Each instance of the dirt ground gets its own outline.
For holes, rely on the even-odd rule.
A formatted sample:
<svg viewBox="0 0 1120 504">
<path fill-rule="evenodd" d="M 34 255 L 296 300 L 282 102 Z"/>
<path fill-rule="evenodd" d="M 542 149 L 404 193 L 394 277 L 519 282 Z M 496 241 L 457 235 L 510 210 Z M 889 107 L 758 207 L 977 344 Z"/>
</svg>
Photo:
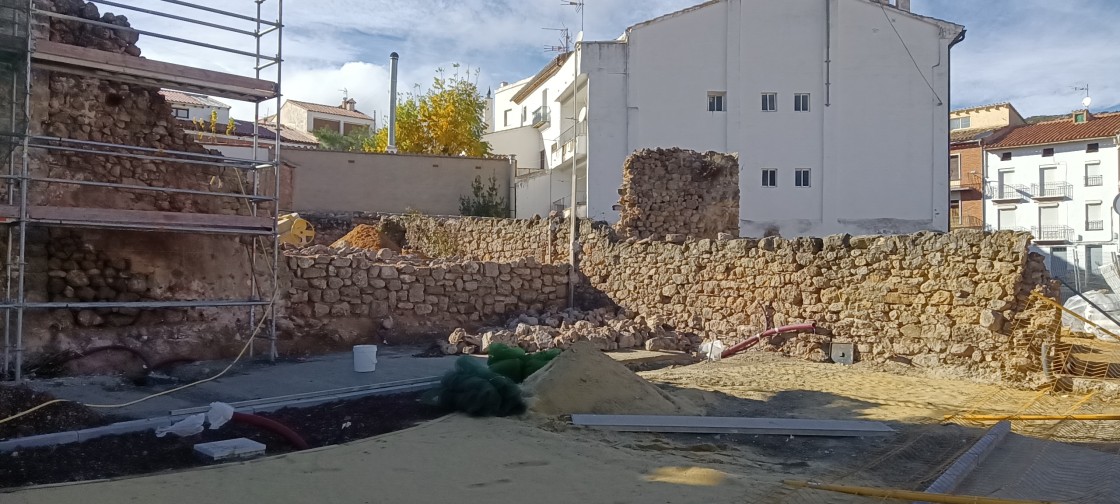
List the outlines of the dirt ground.
<svg viewBox="0 0 1120 504">
<path fill-rule="evenodd" d="M 104 425 L 113 422 L 112 418 L 104 416 L 84 406 L 73 403 L 62 403 L 53 405 L 27 415 L 15 421 L 0 424 L 0 440 Z M 48 394 L 36 392 L 25 386 L 12 386 L 0 385 L 0 418 L 5 418 L 46 402 L 55 398 Z"/>
</svg>

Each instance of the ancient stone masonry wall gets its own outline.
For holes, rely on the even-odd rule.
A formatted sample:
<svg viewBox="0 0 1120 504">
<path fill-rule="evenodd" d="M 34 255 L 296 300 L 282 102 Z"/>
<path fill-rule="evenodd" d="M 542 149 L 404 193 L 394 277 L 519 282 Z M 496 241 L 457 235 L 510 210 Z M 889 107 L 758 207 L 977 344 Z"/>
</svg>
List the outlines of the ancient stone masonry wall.
<svg viewBox="0 0 1120 504">
<path fill-rule="evenodd" d="M 620 236 L 641 238 L 660 237 L 670 234 L 700 238 L 717 238 L 721 232 L 737 236 L 739 227 L 739 165 L 737 156 L 712 152 L 703 153 L 675 148 L 670 149 L 643 149 L 631 154 L 623 164 L 623 182 L 620 192 L 621 213 L 616 228 Z"/>
<path fill-rule="evenodd" d="M 380 328 L 392 334 L 446 333 L 457 327 L 477 325 L 531 309 L 541 310 L 562 305 L 567 297 L 567 267 L 562 265 L 545 265 L 529 257 L 506 262 L 462 260 L 427 260 L 412 256 L 400 256 L 386 249 L 376 252 L 360 250 L 336 250 L 321 246 L 287 253 L 285 275 L 289 284 L 287 314 L 294 329 L 312 334 L 321 330 L 331 331 L 334 338 L 351 342 L 370 337 Z"/>
</svg>

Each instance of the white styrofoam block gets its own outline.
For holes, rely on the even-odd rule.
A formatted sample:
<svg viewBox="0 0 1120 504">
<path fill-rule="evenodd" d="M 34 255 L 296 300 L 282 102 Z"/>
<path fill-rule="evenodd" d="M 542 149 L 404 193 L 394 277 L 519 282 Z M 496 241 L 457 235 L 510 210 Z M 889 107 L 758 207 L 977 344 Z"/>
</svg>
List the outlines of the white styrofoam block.
<svg viewBox="0 0 1120 504">
<path fill-rule="evenodd" d="M 206 443 L 202 443 L 194 445 L 194 451 L 201 457 L 207 460 L 217 461 L 231 459 L 251 458 L 265 453 L 265 445 L 261 443 L 245 438 L 238 438 L 226 440 Z"/>
</svg>

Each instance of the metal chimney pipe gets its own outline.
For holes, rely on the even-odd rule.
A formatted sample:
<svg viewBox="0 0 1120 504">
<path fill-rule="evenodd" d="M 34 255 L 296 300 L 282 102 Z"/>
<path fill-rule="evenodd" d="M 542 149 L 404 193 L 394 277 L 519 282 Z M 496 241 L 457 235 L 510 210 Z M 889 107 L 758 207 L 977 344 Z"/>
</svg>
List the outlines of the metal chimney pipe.
<svg viewBox="0 0 1120 504">
<path fill-rule="evenodd" d="M 392 153 L 397 153 L 396 142 L 396 126 L 397 104 L 397 71 L 399 55 L 395 52 L 390 53 L 390 76 L 391 80 L 390 89 L 390 95 L 387 152 Z"/>
</svg>

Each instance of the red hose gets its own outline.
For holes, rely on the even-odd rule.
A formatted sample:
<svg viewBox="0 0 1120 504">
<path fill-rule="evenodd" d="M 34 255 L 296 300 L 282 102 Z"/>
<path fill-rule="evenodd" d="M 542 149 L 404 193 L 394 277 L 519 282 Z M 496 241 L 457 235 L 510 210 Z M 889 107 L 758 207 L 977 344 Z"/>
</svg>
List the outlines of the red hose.
<svg viewBox="0 0 1120 504">
<path fill-rule="evenodd" d="M 234 412 L 231 421 L 261 428 L 275 433 L 283 437 L 293 446 L 299 450 L 304 450 L 310 448 L 308 444 L 301 436 L 291 429 L 280 423 L 270 419 L 256 415 L 246 413 Z"/>
<path fill-rule="evenodd" d="M 806 323 L 779 327 L 770 329 L 751 337 L 744 341 L 727 349 L 721 354 L 721 358 L 727 358 L 743 351 L 755 345 L 765 338 L 785 333 L 794 332 L 815 331 L 816 327 L 815 321 L 810 321 Z"/>
</svg>

